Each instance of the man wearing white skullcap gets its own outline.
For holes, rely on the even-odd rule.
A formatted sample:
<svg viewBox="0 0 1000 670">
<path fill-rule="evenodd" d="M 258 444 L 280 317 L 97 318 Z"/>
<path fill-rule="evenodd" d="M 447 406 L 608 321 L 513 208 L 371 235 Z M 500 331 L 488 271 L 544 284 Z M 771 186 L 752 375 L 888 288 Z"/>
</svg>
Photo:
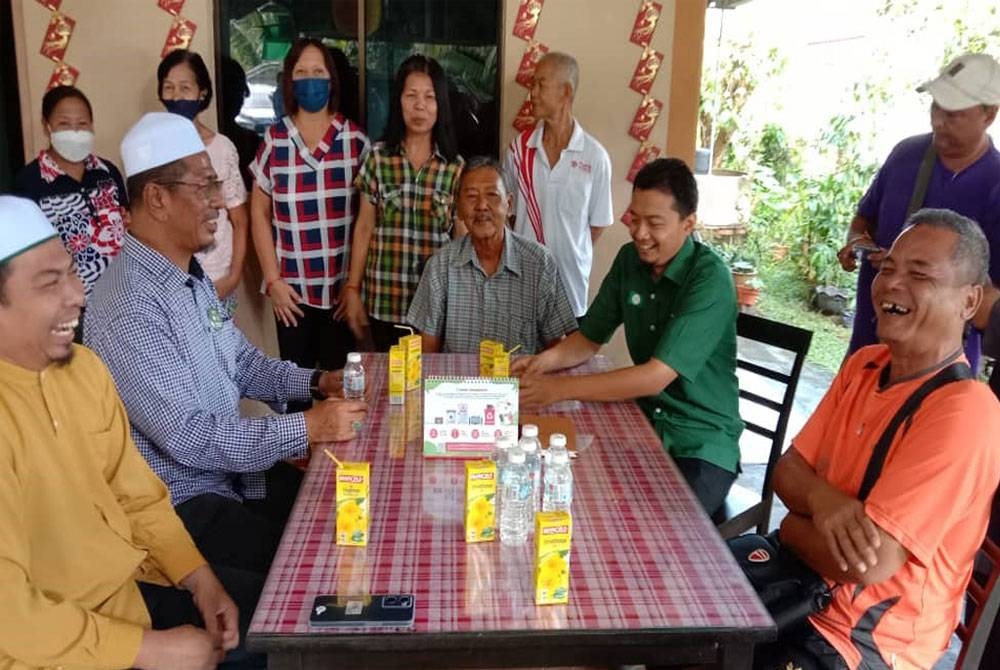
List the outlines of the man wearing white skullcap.
<svg viewBox="0 0 1000 670">
<path fill-rule="evenodd" d="M 84 301 L 84 288 L 55 229 L 34 202 L 0 195 L 0 578 L 5 601 L 0 611 L 0 668 L 77 667 L 211 667 L 239 643 L 238 610 L 171 507 L 168 492 L 137 451 L 128 432 L 128 421 L 107 370 L 89 349 L 73 344 L 73 332 Z M 137 576 L 190 601 L 176 586 L 191 592 L 208 629 L 189 626 L 151 631 L 151 618 L 135 580 Z"/>
<path fill-rule="evenodd" d="M 218 299 L 216 291 L 193 255 L 211 243 L 221 199 L 216 175 L 193 123 L 176 114 L 153 113 L 145 115 L 123 138 L 122 151 L 131 205 L 131 225 L 120 255 L 98 282 L 87 306 L 85 339 L 108 365 L 125 403 L 138 449 L 169 488 L 177 512 L 211 565 L 228 565 L 266 576 L 301 479 L 301 472 L 284 461 L 309 456 L 311 444 L 350 439 L 357 435 L 368 406 L 363 402 L 326 398 L 303 413 L 242 418 L 238 402 L 245 397 L 276 404 L 342 394 L 339 375 L 268 358 L 246 340 Z"/>
</svg>

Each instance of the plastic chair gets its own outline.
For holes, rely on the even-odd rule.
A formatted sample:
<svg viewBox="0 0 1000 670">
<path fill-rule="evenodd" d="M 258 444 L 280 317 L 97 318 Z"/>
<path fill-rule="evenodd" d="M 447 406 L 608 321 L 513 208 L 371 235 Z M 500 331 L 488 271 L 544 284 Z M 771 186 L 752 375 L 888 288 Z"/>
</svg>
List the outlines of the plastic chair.
<svg viewBox="0 0 1000 670">
<path fill-rule="evenodd" d="M 812 331 L 773 321 L 746 313 L 739 313 L 737 323 L 737 336 L 792 354 L 790 366 L 786 355 L 773 361 L 749 360 L 743 355 L 738 355 L 737 368 L 750 374 L 741 375 L 739 396 L 741 417 L 746 425 L 745 430 L 770 440 L 770 449 L 762 489 L 759 493 L 734 483 L 723 505 L 712 518 L 724 540 L 739 535 L 754 527 L 758 533 L 766 533 L 769 525 L 773 498 L 771 479 L 774 467 L 781 454 L 801 370 L 811 343 Z M 751 378 L 775 388 L 780 400 L 770 398 L 746 388 Z"/>
<path fill-rule="evenodd" d="M 990 566 L 984 581 L 979 584 L 974 573 L 966 589 L 967 600 L 976 607 L 967 625 L 960 622 L 956 630 L 956 634 L 962 642 L 962 648 L 955 666 L 957 670 L 978 670 L 1000 606 L 1000 589 L 996 588 L 997 582 L 1000 577 L 1000 548 L 987 537 L 984 540 L 979 553 Z"/>
</svg>

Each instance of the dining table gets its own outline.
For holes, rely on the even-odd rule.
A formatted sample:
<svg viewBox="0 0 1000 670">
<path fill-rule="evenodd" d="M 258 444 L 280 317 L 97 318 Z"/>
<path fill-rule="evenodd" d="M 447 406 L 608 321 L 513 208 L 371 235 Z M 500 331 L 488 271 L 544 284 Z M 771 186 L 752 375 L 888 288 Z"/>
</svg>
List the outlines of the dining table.
<svg viewBox="0 0 1000 670">
<path fill-rule="evenodd" d="M 271 670 L 316 668 L 469 668 L 651 665 L 680 667 L 701 663 L 731 670 L 751 668 L 754 645 L 775 638 L 775 625 L 639 407 L 633 402 L 565 402 L 541 408 L 520 408 L 521 414 L 556 415 L 570 419 L 574 432 L 572 535 L 568 605 L 535 605 L 532 537 L 521 547 L 494 542 L 466 543 L 464 535 L 464 460 L 423 456 L 422 391 L 409 391 L 402 406 L 388 403 L 386 354 L 363 355 L 370 409 L 356 439 L 326 446 L 341 461 L 370 462 L 368 546 L 352 547 L 336 545 L 334 462 L 314 451 L 246 636 L 249 650 L 267 653 Z M 309 624 L 313 599 L 320 595 L 361 596 L 378 594 L 413 594 L 413 626 L 329 628 Z M 479 374 L 478 357 L 466 354 L 423 354 L 422 376 L 472 377 Z M 564 373 L 570 385 L 573 375 L 608 371 L 611 362 L 599 356 Z"/>
</svg>

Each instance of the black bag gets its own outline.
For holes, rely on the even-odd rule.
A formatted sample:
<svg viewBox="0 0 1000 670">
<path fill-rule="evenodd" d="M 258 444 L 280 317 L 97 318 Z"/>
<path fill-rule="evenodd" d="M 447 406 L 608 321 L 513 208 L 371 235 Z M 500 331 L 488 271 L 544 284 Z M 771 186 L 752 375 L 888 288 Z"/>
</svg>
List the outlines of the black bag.
<svg viewBox="0 0 1000 670">
<path fill-rule="evenodd" d="M 822 577 L 803 562 L 791 551 L 782 547 L 776 531 L 768 535 L 748 534 L 729 539 L 728 544 L 739 565 L 774 620 L 780 636 L 802 622 L 810 615 L 826 608 L 832 600 L 833 590 Z"/>
<path fill-rule="evenodd" d="M 731 538 L 727 543 L 737 562 L 775 622 L 780 637 L 803 622 L 809 616 L 825 609 L 831 603 L 834 591 L 821 576 L 798 558 L 791 550 L 783 548 L 776 531 L 769 535 L 749 534 Z M 922 384 L 903 404 L 888 425 L 873 449 L 858 495 L 859 500 L 864 501 L 872 490 L 882 470 L 891 443 L 900 426 L 911 418 L 928 394 L 948 383 L 972 378 L 972 373 L 966 363 L 952 363 Z"/>
</svg>

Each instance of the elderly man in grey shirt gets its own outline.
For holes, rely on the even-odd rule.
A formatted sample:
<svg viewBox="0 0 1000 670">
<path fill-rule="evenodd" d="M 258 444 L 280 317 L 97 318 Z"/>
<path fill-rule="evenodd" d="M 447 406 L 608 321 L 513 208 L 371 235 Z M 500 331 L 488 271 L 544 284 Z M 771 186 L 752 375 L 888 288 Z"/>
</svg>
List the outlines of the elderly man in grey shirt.
<svg viewBox="0 0 1000 670">
<path fill-rule="evenodd" d="M 536 353 L 575 330 L 577 323 L 561 282 L 554 257 L 542 246 L 512 232 L 506 225 L 511 199 L 505 188 L 499 163 L 491 159 L 477 156 L 468 162 L 462 175 L 457 202 L 457 217 L 467 225 L 468 235 L 452 242 L 437 252 L 428 262 L 408 312 L 407 322 L 422 333 L 424 352 L 476 353 L 483 338 L 501 342 L 508 350 L 519 344 L 524 353 Z"/>
</svg>

